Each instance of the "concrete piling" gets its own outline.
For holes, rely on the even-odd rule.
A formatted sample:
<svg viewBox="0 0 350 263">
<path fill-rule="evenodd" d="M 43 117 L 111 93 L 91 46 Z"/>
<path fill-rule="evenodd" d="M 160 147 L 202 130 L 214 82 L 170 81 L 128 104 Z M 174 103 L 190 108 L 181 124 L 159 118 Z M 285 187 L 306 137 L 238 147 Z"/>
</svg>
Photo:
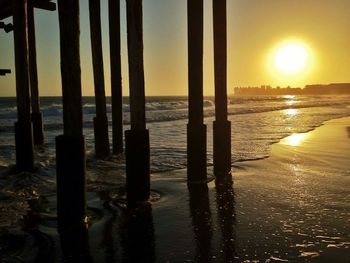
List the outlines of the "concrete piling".
<svg viewBox="0 0 350 263">
<path fill-rule="evenodd" d="M 215 120 L 213 124 L 214 168 L 214 174 L 218 177 L 224 176 L 231 172 L 231 124 L 227 119 L 227 35 L 226 0 L 218 0 L 220 1 L 213 0 L 213 6 L 214 50 L 215 90 Z"/>
<path fill-rule="evenodd" d="M 109 156 L 110 152 L 109 146 L 108 129 L 108 121 L 107 117 L 106 104 L 104 74 L 103 59 L 102 46 L 101 27 L 100 0 L 89 0 L 90 29 L 91 31 L 91 44 L 93 67 L 94 79 L 96 112 L 96 116 L 94 119 L 95 150 L 96 157 L 101 158 Z"/>
<path fill-rule="evenodd" d="M 40 102 L 38 84 L 37 64 L 36 53 L 35 25 L 34 20 L 34 3 L 33 5 L 34 0 L 28 0 L 27 12 L 28 14 L 28 35 L 29 57 L 29 74 L 31 97 L 31 108 L 32 110 L 31 117 L 33 128 L 33 133 L 34 145 L 43 145 L 44 141 L 43 116 L 40 110 Z"/>
<path fill-rule="evenodd" d="M 111 82 L 111 93 L 112 115 L 112 150 L 113 154 L 119 154 L 123 152 L 123 111 L 122 88 L 122 82 L 121 59 L 121 43 L 120 20 L 120 0 L 109 0 L 108 4 L 109 12 L 109 22 L 110 56 Z"/>
<path fill-rule="evenodd" d="M 58 0 L 60 39 L 61 69 L 63 109 L 64 134 L 56 137 L 57 196 L 57 205 L 58 225 L 59 231 L 63 229 L 78 227 L 85 224 L 86 218 L 85 191 L 85 167 L 86 163 L 85 156 L 85 142 L 82 130 L 83 125 L 82 114 L 81 77 L 79 43 L 79 0 L 72 0 L 68 1 L 62 0 Z"/>
<path fill-rule="evenodd" d="M 20 171 L 32 171 L 34 167 L 33 139 L 32 126 L 30 112 L 31 112 L 30 105 L 30 92 L 28 58 L 28 32 L 27 7 L 28 3 L 27 0 L 14 0 L 12 3 L 13 14 L 14 32 L 15 56 L 16 85 L 17 107 L 17 118 L 18 120 L 15 124 L 16 161 L 16 168 Z"/>
<path fill-rule="evenodd" d="M 187 127 L 187 153 L 188 163 L 187 167 L 188 171 L 188 181 L 190 182 L 207 180 L 206 165 L 206 125 L 203 124 L 203 43 L 203 0 L 187 0 L 188 32 L 188 62 L 189 108 L 189 121 Z"/>
<path fill-rule="evenodd" d="M 127 190 L 127 199 L 128 207 L 132 208 L 149 199 L 150 187 L 150 157 L 149 132 L 146 128 L 145 109 L 144 67 L 143 62 L 143 38 L 142 7 L 142 0 L 127 0 L 127 27 L 128 49 L 129 71 L 130 107 L 130 115 L 131 129 L 125 132 L 126 148 L 126 168 L 127 180 L 126 184 Z"/>
</svg>

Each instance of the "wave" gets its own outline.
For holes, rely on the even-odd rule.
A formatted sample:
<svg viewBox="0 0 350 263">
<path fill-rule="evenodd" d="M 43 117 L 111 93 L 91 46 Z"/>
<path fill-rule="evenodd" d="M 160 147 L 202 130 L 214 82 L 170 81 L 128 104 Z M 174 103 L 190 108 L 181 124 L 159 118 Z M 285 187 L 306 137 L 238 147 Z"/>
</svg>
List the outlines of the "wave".
<svg viewBox="0 0 350 263">
<path fill-rule="evenodd" d="M 328 102 L 324 101 L 322 102 L 317 101 L 296 105 L 276 105 L 270 106 L 266 105 L 262 105 L 254 107 L 234 107 L 238 105 L 229 105 L 228 110 L 228 115 L 237 115 L 261 113 L 284 110 L 323 107 L 341 107 L 348 108 L 347 102 Z M 171 104 L 169 105 L 164 105 L 156 103 L 153 103 L 147 107 L 146 114 L 146 120 L 148 123 L 184 120 L 188 118 L 187 104 L 185 107 L 183 102 L 176 102 L 180 103 L 180 107 Z M 51 107 L 43 108 L 42 110 L 44 117 L 44 126 L 45 130 L 51 130 L 62 129 L 63 125 L 62 120 L 62 109 L 57 108 L 57 105 Z M 13 121 L 17 116 L 16 112 L 8 113 L 1 112 L 0 115 L 0 132 L 13 132 Z M 84 128 L 93 128 L 93 116 L 95 113 L 95 105 L 84 105 L 83 111 L 84 117 Z M 214 103 L 209 100 L 205 102 L 204 117 L 213 117 L 215 114 Z M 130 124 L 129 112 L 124 110 L 123 122 L 124 126 Z M 110 108 L 107 112 L 109 113 L 109 125 L 112 125 Z M 124 106 L 128 108 L 128 104 Z M 174 106 L 177 110 L 173 110 Z"/>
</svg>

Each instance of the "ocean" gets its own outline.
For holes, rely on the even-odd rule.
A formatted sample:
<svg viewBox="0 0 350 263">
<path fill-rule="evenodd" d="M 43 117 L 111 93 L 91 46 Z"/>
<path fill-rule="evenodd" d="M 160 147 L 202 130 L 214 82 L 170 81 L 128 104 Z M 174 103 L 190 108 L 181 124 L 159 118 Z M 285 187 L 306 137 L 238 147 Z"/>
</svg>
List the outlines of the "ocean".
<svg viewBox="0 0 350 263">
<path fill-rule="evenodd" d="M 232 125 L 232 163 L 239 161 L 254 160 L 269 157 L 269 145 L 293 133 L 306 132 L 322 124 L 324 121 L 350 115 L 350 106 L 349 102 L 350 96 L 276 96 L 236 97 L 229 97 L 228 107 L 229 119 Z M 184 168 L 186 165 L 186 127 L 188 111 L 188 105 L 186 97 L 147 97 L 146 108 L 147 127 L 150 132 L 151 156 L 151 169 L 152 173 Z M 54 166 L 54 140 L 57 135 L 62 134 L 63 125 L 62 118 L 62 103 L 60 97 L 42 97 L 41 102 L 41 108 L 44 116 L 45 144 L 40 151 L 40 161 L 43 166 Z M 7 166 L 15 163 L 14 144 L 14 123 L 16 119 L 16 103 L 15 98 L 0 98 L 0 165 Z M 93 119 L 95 115 L 94 97 L 83 97 L 83 107 L 84 133 L 86 140 L 88 155 L 93 158 L 94 147 L 93 142 Z M 215 107 L 213 98 L 207 97 L 204 101 L 205 124 L 207 125 L 208 159 L 208 165 L 212 166 L 212 125 Z M 129 129 L 129 107 L 126 97 L 123 104 L 124 116 L 124 130 Z M 111 141 L 111 109 L 110 98 L 107 98 L 107 107 L 109 123 L 110 139 Z"/>
<path fill-rule="evenodd" d="M 262 174 L 249 173 L 249 169 L 241 167 L 244 162 L 269 158 L 271 145 L 292 134 L 308 132 L 320 126 L 327 120 L 350 116 L 350 96 L 323 96 L 283 96 L 229 97 L 228 106 L 229 117 L 232 127 L 232 166 L 241 171 L 242 175 L 237 178 L 235 187 L 237 222 L 237 252 L 240 258 L 250 259 L 282 257 L 287 250 L 275 242 L 279 236 L 272 236 L 267 232 L 259 230 L 262 238 L 256 239 L 252 222 L 258 221 L 255 226 L 278 229 L 278 221 L 274 228 L 270 222 L 278 219 L 277 212 L 273 211 L 267 216 L 254 218 L 257 210 L 253 203 L 245 199 L 254 200 L 259 204 L 271 195 L 282 196 L 288 193 L 288 188 L 279 188 L 279 195 L 269 189 L 278 185 L 279 180 L 285 181 L 293 178 L 285 173 L 259 183 L 256 178 L 268 175 L 270 164 Z M 35 148 L 35 161 L 38 171 L 34 173 L 9 174 L 7 169 L 15 164 L 14 122 L 16 121 L 16 98 L 0 98 L 0 250 L 5 260 L 36 254 L 38 247 L 35 242 L 60 244 L 56 230 L 55 203 L 56 184 L 55 155 L 55 136 L 62 134 L 62 105 L 60 97 L 42 97 L 41 108 L 44 116 L 45 144 Z M 150 132 L 152 187 L 152 193 L 160 196 L 160 201 L 153 204 L 153 220 L 156 238 L 151 237 L 157 248 L 155 252 L 161 263 L 170 257 L 169 247 L 173 248 L 175 262 L 182 262 L 186 259 L 191 259 L 196 253 L 193 239 L 185 233 L 193 220 L 194 228 L 199 219 L 205 226 L 207 221 L 189 215 L 186 185 L 186 175 L 183 171 L 186 166 L 186 131 L 188 102 L 186 97 L 147 97 L 146 102 L 147 127 Z M 123 218 L 120 208 L 106 206 L 108 198 L 118 198 L 120 187 L 125 181 L 125 161 L 123 155 L 115 156 L 102 160 L 95 160 L 92 122 L 95 115 L 94 97 L 83 97 L 84 133 L 86 139 L 87 159 L 87 188 L 88 212 L 92 226 L 89 230 L 91 253 L 96 260 L 103 256 L 120 255 L 120 250 L 100 252 L 101 244 L 97 240 L 108 238 L 108 233 L 112 233 Z M 214 119 L 215 107 L 213 97 L 206 97 L 204 103 L 205 124 L 207 124 L 208 176 L 212 178 L 212 123 Z M 33 224 L 31 211 L 40 211 L 40 220 L 36 223 L 40 232 L 22 230 Z M 278 197 L 267 203 L 267 208 L 258 211 L 265 211 L 274 205 L 283 212 L 285 204 Z M 129 110 L 128 101 L 125 97 L 123 106 L 124 112 L 124 130 L 129 129 Z M 269 248 L 250 248 L 250 242 L 266 243 L 264 238 L 270 236 Z M 111 141 L 111 111 L 110 98 L 107 98 L 107 106 Z M 214 226 L 213 235 L 213 247 L 221 245 Z M 299 246 L 293 246 L 293 253 L 288 256 L 293 259 L 299 257 Z M 294 223 L 302 222 L 303 216 L 299 214 L 299 205 L 295 213 L 298 217 Z M 127 244 L 116 236 L 117 247 Z M 263 187 L 250 196 L 256 184 Z M 277 162 L 278 167 L 289 167 L 288 164 Z M 210 200 L 214 200 L 213 190 L 210 190 Z M 49 237 L 50 241 L 42 241 L 41 237 Z M 289 246 L 295 239 L 286 240 Z M 105 235 L 100 233 L 106 227 Z M 303 194 L 294 198 L 302 199 Z M 209 215 L 204 208 L 204 216 Z M 205 236 L 198 241 L 207 240 Z M 341 207 L 347 207 L 345 201 Z M 31 243 L 24 240 L 36 240 Z M 323 192 L 319 192 L 317 197 L 321 196 Z M 17 246 L 18 240 L 23 243 Z M 318 202 L 315 197 L 312 202 Z M 240 186 L 247 184 L 244 188 Z"/>
</svg>

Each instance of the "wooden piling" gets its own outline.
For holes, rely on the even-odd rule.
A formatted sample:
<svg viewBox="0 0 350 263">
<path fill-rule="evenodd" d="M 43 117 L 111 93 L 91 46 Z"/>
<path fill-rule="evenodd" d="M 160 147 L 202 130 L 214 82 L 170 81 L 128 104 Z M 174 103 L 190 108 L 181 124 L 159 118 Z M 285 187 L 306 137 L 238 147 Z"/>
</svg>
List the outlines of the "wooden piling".
<svg viewBox="0 0 350 263">
<path fill-rule="evenodd" d="M 79 0 L 58 0 L 58 11 L 59 17 L 60 39 L 61 73 L 63 108 L 64 134 L 56 137 L 57 189 L 57 203 L 58 225 L 59 230 L 72 228 L 84 224 L 86 215 L 85 198 L 85 144 L 82 129 L 83 125 L 82 114 L 81 75 L 79 45 Z"/>
<path fill-rule="evenodd" d="M 213 0 L 213 7 L 214 51 L 215 86 L 215 120 L 213 123 L 213 129 L 214 174 L 218 177 L 223 177 L 231 172 L 231 124 L 227 119 L 227 35 L 226 0 Z"/>
<path fill-rule="evenodd" d="M 189 121 L 187 127 L 187 154 L 188 162 L 187 166 L 188 172 L 188 181 L 190 182 L 207 180 L 206 167 L 206 126 L 203 122 L 203 41 L 203 0 L 187 0 L 188 32 L 188 62 L 189 108 Z"/>
<path fill-rule="evenodd" d="M 105 86 L 104 77 L 103 57 L 102 48 L 101 29 L 100 0 L 89 0 L 89 13 L 90 19 L 91 41 L 92 56 L 94 79 L 96 112 L 96 116 L 94 119 L 95 150 L 96 157 L 100 158 L 107 157 L 110 152 L 109 146 L 108 129 L 108 122 L 106 110 Z"/>
<path fill-rule="evenodd" d="M 121 60 L 121 47 L 120 24 L 120 0 L 109 0 L 108 4 L 109 12 L 109 28 L 110 50 L 111 89 L 112 118 L 112 150 L 113 154 L 118 154 L 123 152 L 123 111 L 122 88 L 122 83 Z"/>
<path fill-rule="evenodd" d="M 42 111 L 41 113 L 40 108 L 40 104 L 38 84 L 37 66 L 36 53 L 35 26 L 34 17 L 34 3 L 33 5 L 34 0 L 28 0 L 27 12 L 28 14 L 28 35 L 29 57 L 29 75 L 31 95 L 31 104 L 32 112 L 31 116 L 32 120 L 33 130 L 34 145 L 42 145 L 44 142 L 43 119 Z"/>
<path fill-rule="evenodd" d="M 127 0 L 127 29 L 128 51 L 129 72 L 130 106 L 130 113 L 131 129 L 125 132 L 126 148 L 126 165 L 127 179 L 126 183 L 127 189 L 127 202 L 129 208 L 135 207 L 140 203 L 148 200 L 150 193 L 150 159 L 149 132 L 146 128 L 145 111 L 145 99 L 144 76 L 143 53 L 143 38 L 142 7 L 142 0 Z"/>
<path fill-rule="evenodd" d="M 15 125 L 16 161 L 16 168 L 20 171 L 29 171 L 33 170 L 34 166 L 33 141 L 30 111 L 30 90 L 28 72 L 29 72 L 28 63 L 28 43 L 27 10 L 27 0 L 12 0 L 14 31 L 15 61 L 16 83 L 17 109 L 17 121 Z"/>
</svg>

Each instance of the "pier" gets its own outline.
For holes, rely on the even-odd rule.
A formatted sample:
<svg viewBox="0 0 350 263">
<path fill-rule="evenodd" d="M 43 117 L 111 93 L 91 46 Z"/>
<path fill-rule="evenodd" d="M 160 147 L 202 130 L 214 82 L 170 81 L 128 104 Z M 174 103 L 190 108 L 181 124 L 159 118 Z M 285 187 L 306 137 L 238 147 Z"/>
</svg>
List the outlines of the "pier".
<svg viewBox="0 0 350 263">
<path fill-rule="evenodd" d="M 34 167 L 34 154 L 33 149 L 34 145 L 41 145 L 44 141 L 42 115 L 40 108 L 37 73 L 35 39 L 34 14 L 34 8 L 38 8 L 51 11 L 56 10 L 56 4 L 48 0 L 2 0 L 0 3 L 0 20 L 13 16 L 13 25 L 9 23 L 0 22 L 0 26 L 7 32 L 11 32 L 13 29 L 15 52 L 16 93 L 17 101 L 17 114 L 18 120 L 15 124 L 16 158 L 16 169 L 19 171 L 33 171 Z M 1 75 L 12 72 L 9 70 L 1 70 Z"/>
<path fill-rule="evenodd" d="M 63 112 L 63 134 L 56 137 L 57 200 L 58 228 L 65 229 L 84 224 L 87 217 L 85 195 L 86 158 L 85 140 L 83 130 L 82 93 L 80 55 L 80 9 L 78 0 L 68 1 L 58 0 L 59 32 Z M 33 171 L 35 167 L 34 152 L 34 145 L 42 145 L 44 141 L 43 116 L 40 107 L 40 101 L 38 77 L 34 9 L 39 8 L 50 11 L 56 11 L 56 4 L 48 0 L 0 0 L 0 20 L 13 16 L 13 24 L 0 21 L 0 28 L 14 33 L 16 86 L 18 120 L 15 125 L 16 151 L 16 168 L 20 171 Z M 143 0 L 126 0 L 126 6 L 129 85 L 130 119 L 130 129 L 125 131 L 125 161 L 127 208 L 132 209 L 148 202 L 150 197 L 150 145 L 149 132 L 146 125 L 144 61 L 143 56 Z M 187 0 L 188 82 L 187 165 L 188 184 L 199 183 L 206 186 L 207 180 L 207 129 L 204 123 L 203 100 L 203 49 L 204 11 L 203 0 Z M 213 1 L 215 89 L 214 154 L 214 173 L 218 179 L 230 174 L 231 166 L 231 124 L 227 118 L 227 42 L 226 1 Z M 89 23 L 96 109 L 96 115 L 93 122 L 94 126 L 95 158 L 104 158 L 110 155 L 103 58 L 101 11 L 100 1 L 89 0 Z M 120 154 L 124 152 L 123 133 L 123 115 L 121 41 L 120 0 L 108 0 L 108 9 L 112 106 L 112 154 Z M 0 75 L 10 74 L 12 70 L 0 69 Z"/>
</svg>

